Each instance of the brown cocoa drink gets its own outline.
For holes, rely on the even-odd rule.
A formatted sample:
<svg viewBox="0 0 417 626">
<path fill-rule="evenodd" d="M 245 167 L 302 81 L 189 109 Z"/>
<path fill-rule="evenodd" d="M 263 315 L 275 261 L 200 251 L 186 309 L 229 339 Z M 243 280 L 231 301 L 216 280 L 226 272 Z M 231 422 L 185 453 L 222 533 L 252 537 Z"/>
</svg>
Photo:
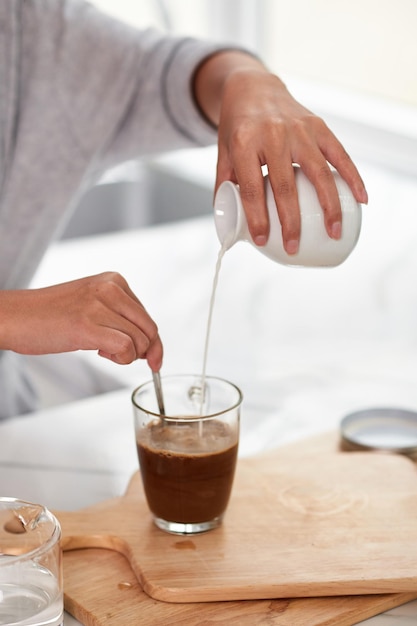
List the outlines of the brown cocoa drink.
<svg viewBox="0 0 417 626">
<path fill-rule="evenodd" d="M 238 435 L 236 430 L 217 419 L 197 422 L 157 422 L 146 425 L 137 433 L 137 447 L 144 488 L 150 510 L 156 517 L 167 521 L 187 524 L 205 522 L 222 516 L 226 509 L 231 492 L 236 465 L 238 446 Z"/>
</svg>

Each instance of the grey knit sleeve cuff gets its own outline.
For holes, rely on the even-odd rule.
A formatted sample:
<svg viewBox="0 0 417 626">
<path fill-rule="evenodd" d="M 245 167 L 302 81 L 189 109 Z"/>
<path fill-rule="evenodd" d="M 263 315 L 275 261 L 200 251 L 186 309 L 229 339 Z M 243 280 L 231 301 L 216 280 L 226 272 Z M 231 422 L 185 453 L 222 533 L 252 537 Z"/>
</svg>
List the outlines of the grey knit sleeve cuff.
<svg viewBox="0 0 417 626">
<path fill-rule="evenodd" d="M 192 81 L 193 75 L 199 64 L 206 58 L 212 54 L 225 49 L 225 46 L 218 46 L 214 44 L 204 43 L 191 38 L 178 40 L 164 66 L 161 78 L 161 91 L 165 110 L 174 127 L 187 139 L 198 145 L 208 145 L 214 143 L 217 139 L 216 129 L 204 118 L 196 103 L 192 93 Z"/>
</svg>

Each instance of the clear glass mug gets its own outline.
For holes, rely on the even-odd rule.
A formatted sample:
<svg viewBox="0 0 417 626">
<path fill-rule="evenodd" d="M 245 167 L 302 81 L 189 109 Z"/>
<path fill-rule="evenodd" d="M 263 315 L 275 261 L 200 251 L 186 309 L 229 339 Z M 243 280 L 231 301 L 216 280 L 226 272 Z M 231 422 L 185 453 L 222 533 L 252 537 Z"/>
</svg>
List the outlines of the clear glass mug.
<svg viewBox="0 0 417 626">
<path fill-rule="evenodd" d="M 60 545 L 61 529 L 58 520 L 43 506 L 12 498 L 0 497 L 0 626 L 62 626 L 64 613 L 63 592 L 62 552 Z"/>
<path fill-rule="evenodd" d="M 205 377 L 204 396 L 202 392 L 201 376 L 191 375 L 162 376 L 162 389 L 166 415 L 160 415 L 153 382 L 146 382 L 133 391 L 132 397 L 138 458 L 145 495 L 155 523 L 160 529 L 177 534 L 190 534 L 202 532 L 216 528 L 222 521 L 231 494 L 238 452 L 240 413 L 242 394 L 238 387 L 223 379 L 209 376 Z"/>
</svg>

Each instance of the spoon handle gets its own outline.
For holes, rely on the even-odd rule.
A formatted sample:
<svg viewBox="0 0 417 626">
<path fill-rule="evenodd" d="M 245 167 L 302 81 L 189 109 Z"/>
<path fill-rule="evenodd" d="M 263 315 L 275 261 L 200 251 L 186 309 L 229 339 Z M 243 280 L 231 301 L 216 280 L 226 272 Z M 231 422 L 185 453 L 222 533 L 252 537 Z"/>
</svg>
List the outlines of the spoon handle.
<svg viewBox="0 0 417 626">
<path fill-rule="evenodd" d="M 163 398 L 161 380 L 160 373 L 159 371 L 157 372 L 152 372 L 154 385 L 156 394 L 159 411 L 161 415 L 165 415 L 165 410 Z"/>
</svg>

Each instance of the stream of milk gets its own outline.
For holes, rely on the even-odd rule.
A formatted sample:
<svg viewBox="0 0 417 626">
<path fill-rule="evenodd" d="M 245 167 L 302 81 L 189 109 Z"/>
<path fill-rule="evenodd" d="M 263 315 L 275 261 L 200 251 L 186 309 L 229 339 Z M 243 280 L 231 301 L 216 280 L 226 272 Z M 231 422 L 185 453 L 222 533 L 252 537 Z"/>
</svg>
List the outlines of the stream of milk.
<svg viewBox="0 0 417 626">
<path fill-rule="evenodd" d="M 219 275 L 223 257 L 230 246 L 231 242 L 227 236 L 222 245 L 218 254 L 215 270 L 210 301 L 209 306 L 209 310 L 203 356 L 203 363 L 201 379 L 201 391 L 200 414 L 203 415 L 205 396 L 205 386 L 207 363 L 210 334 L 216 293 Z"/>
</svg>

